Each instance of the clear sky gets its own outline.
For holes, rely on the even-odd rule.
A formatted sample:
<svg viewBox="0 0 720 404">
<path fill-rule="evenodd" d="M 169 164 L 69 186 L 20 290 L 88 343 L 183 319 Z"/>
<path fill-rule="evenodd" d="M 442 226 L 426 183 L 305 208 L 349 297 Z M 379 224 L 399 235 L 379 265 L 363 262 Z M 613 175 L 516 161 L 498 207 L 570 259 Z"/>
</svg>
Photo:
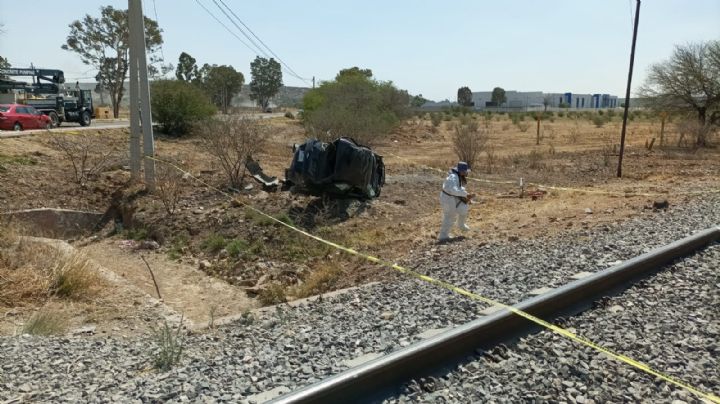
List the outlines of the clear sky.
<svg viewBox="0 0 720 404">
<path fill-rule="evenodd" d="M 330 0 L 306 1 L 257 0 L 253 1 L 223 0 L 282 60 L 301 76 L 321 80 L 332 79 L 339 69 L 355 66 L 372 69 L 377 79 L 391 80 L 399 87 L 434 100 L 455 99 L 458 87 L 467 85 L 474 91 L 490 90 L 498 85 L 508 90 L 589 93 L 608 93 L 624 96 L 632 30 L 633 0 L 616 0 L 416 1 L 368 0 L 357 2 Z M 94 73 L 91 67 L 82 64 L 75 54 L 60 49 L 69 31 L 68 24 L 88 13 L 97 17 L 101 5 L 127 8 L 127 0 L 80 0 L 68 2 L 0 0 L 0 19 L 5 33 L 0 36 L 0 55 L 8 58 L 13 66 L 24 67 L 31 65 L 62 69 L 69 80 L 91 81 Z M 163 31 L 165 59 L 175 65 L 181 51 L 189 52 L 199 63 L 229 64 L 244 73 L 249 82 L 249 64 L 256 54 L 231 35 L 196 3 L 201 2 L 229 27 L 236 30 L 211 0 L 155 0 L 158 20 Z M 669 58 L 675 44 L 720 38 L 720 0 L 644 0 L 641 9 L 633 89 L 644 80 L 649 64 Z M 154 19 L 153 0 L 142 0 L 146 15 Z M 304 86 L 309 84 L 284 74 L 285 85 Z"/>
</svg>

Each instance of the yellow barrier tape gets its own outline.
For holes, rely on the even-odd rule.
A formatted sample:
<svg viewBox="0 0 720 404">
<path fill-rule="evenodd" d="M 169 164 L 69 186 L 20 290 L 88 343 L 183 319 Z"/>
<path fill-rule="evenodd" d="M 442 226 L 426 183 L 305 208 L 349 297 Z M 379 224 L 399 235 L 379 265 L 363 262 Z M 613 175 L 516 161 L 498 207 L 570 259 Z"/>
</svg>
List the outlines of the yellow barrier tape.
<svg viewBox="0 0 720 404">
<path fill-rule="evenodd" d="M 515 314 L 571 340 L 596 350 L 610 357 L 686 390 L 700 397 L 720 404 L 720 397 L 701 390 L 652 368 L 648 365 L 603 347 L 585 338 L 514 307 L 460 288 L 441 280 L 425 275 L 391 262 L 369 255 L 322 238 L 278 219 L 248 204 L 228 193 L 201 180 L 173 163 L 152 157 L 146 156 L 145 158 L 171 166 L 192 178 L 199 183 L 225 196 L 260 215 L 276 223 L 315 240 L 350 254 L 414 277 L 425 282 L 436 285 L 469 298 L 506 309 Z"/>
<path fill-rule="evenodd" d="M 550 185 L 532 182 L 526 182 L 525 185 L 535 186 L 535 187 L 551 189 L 561 191 L 601 194 L 606 195 L 616 195 L 628 197 L 637 196 L 653 197 L 664 196 L 668 194 L 660 193 L 644 193 L 631 191 L 627 192 L 595 190 L 587 189 L 554 186 Z M 497 181 L 477 178 L 469 176 L 466 178 L 471 181 L 495 184 L 503 184 L 519 186 L 518 181 L 500 180 Z M 445 171 L 420 163 L 413 162 L 406 158 L 389 152 L 385 153 L 389 155 L 405 161 L 411 164 L 416 164 L 422 167 L 447 175 L 447 171 Z M 690 192 L 678 193 L 681 195 L 699 195 L 715 193 L 720 193 L 720 189 L 718 190 L 692 191 Z"/>
</svg>

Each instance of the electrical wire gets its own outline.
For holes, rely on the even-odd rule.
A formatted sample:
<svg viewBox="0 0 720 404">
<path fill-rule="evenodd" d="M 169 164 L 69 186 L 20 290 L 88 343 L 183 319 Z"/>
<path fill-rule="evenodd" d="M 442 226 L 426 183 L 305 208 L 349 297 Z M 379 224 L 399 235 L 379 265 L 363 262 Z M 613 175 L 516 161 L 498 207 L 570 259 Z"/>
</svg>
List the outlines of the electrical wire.
<svg viewBox="0 0 720 404">
<path fill-rule="evenodd" d="M 307 82 L 309 80 L 302 77 L 298 74 L 286 63 L 260 38 L 253 32 L 249 26 L 242 21 L 237 15 L 223 0 L 219 0 L 222 5 L 234 16 L 236 20 L 240 22 L 254 38 L 255 38 L 287 69 L 289 73 L 295 77 L 302 80 Z"/>
<path fill-rule="evenodd" d="M 157 1 L 153 0 L 153 9 L 155 18 L 155 22 L 160 26 L 156 7 L 156 2 Z M 163 45 L 161 42 L 160 46 L 160 50 L 163 61 L 165 61 L 165 57 L 164 52 Z"/>
<path fill-rule="evenodd" d="M 195 2 L 199 5 L 217 22 L 222 26 L 232 35 L 250 50 L 255 54 L 255 50 L 242 39 L 234 32 L 223 23 L 209 10 L 199 1 L 201 0 L 195 0 Z"/>
<path fill-rule="evenodd" d="M 215 5 L 236 28 L 250 41 L 260 53 L 268 59 L 272 57 L 250 37 L 233 19 L 218 3 L 216 0 L 212 0 Z M 305 81 L 306 83 L 308 81 L 298 75 L 290 69 L 286 68 L 285 70 L 289 75 L 301 80 Z M 233 10 L 227 9 L 232 13 Z"/>
</svg>

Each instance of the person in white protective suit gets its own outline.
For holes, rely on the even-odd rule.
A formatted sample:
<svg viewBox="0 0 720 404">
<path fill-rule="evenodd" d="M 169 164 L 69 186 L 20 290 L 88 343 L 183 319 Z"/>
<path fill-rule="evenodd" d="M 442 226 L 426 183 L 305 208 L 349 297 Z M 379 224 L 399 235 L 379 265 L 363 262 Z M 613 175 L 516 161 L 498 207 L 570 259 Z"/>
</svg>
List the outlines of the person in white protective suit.
<svg viewBox="0 0 720 404">
<path fill-rule="evenodd" d="M 449 232 L 456 220 L 458 228 L 462 231 L 466 231 L 470 229 L 465 223 L 468 213 L 468 203 L 475 196 L 466 192 L 465 185 L 467 181 L 466 176 L 470 170 L 468 164 L 464 162 L 459 162 L 456 167 L 451 169 L 443 184 L 440 196 L 440 200 L 443 211 L 443 219 L 438 239 L 442 242 L 449 240 L 450 236 Z"/>
</svg>

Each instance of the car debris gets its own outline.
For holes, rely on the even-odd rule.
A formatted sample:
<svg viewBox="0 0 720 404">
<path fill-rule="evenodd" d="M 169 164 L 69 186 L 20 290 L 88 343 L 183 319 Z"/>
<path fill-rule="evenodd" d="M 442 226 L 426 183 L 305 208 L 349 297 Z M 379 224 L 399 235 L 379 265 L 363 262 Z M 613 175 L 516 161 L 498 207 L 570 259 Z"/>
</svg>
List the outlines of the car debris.
<svg viewBox="0 0 720 404">
<path fill-rule="evenodd" d="M 290 186 L 291 190 L 303 192 L 318 196 L 322 195 L 368 199 L 380 197 L 382 187 L 385 183 L 385 168 L 382 156 L 374 152 L 368 147 L 360 145 L 351 138 L 341 137 L 329 143 L 314 139 L 309 139 L 304 143 L 298 146 L 294 146 L 294 154 L 292 162 L 285 174 L 286 185 Z"/>
</svg>

